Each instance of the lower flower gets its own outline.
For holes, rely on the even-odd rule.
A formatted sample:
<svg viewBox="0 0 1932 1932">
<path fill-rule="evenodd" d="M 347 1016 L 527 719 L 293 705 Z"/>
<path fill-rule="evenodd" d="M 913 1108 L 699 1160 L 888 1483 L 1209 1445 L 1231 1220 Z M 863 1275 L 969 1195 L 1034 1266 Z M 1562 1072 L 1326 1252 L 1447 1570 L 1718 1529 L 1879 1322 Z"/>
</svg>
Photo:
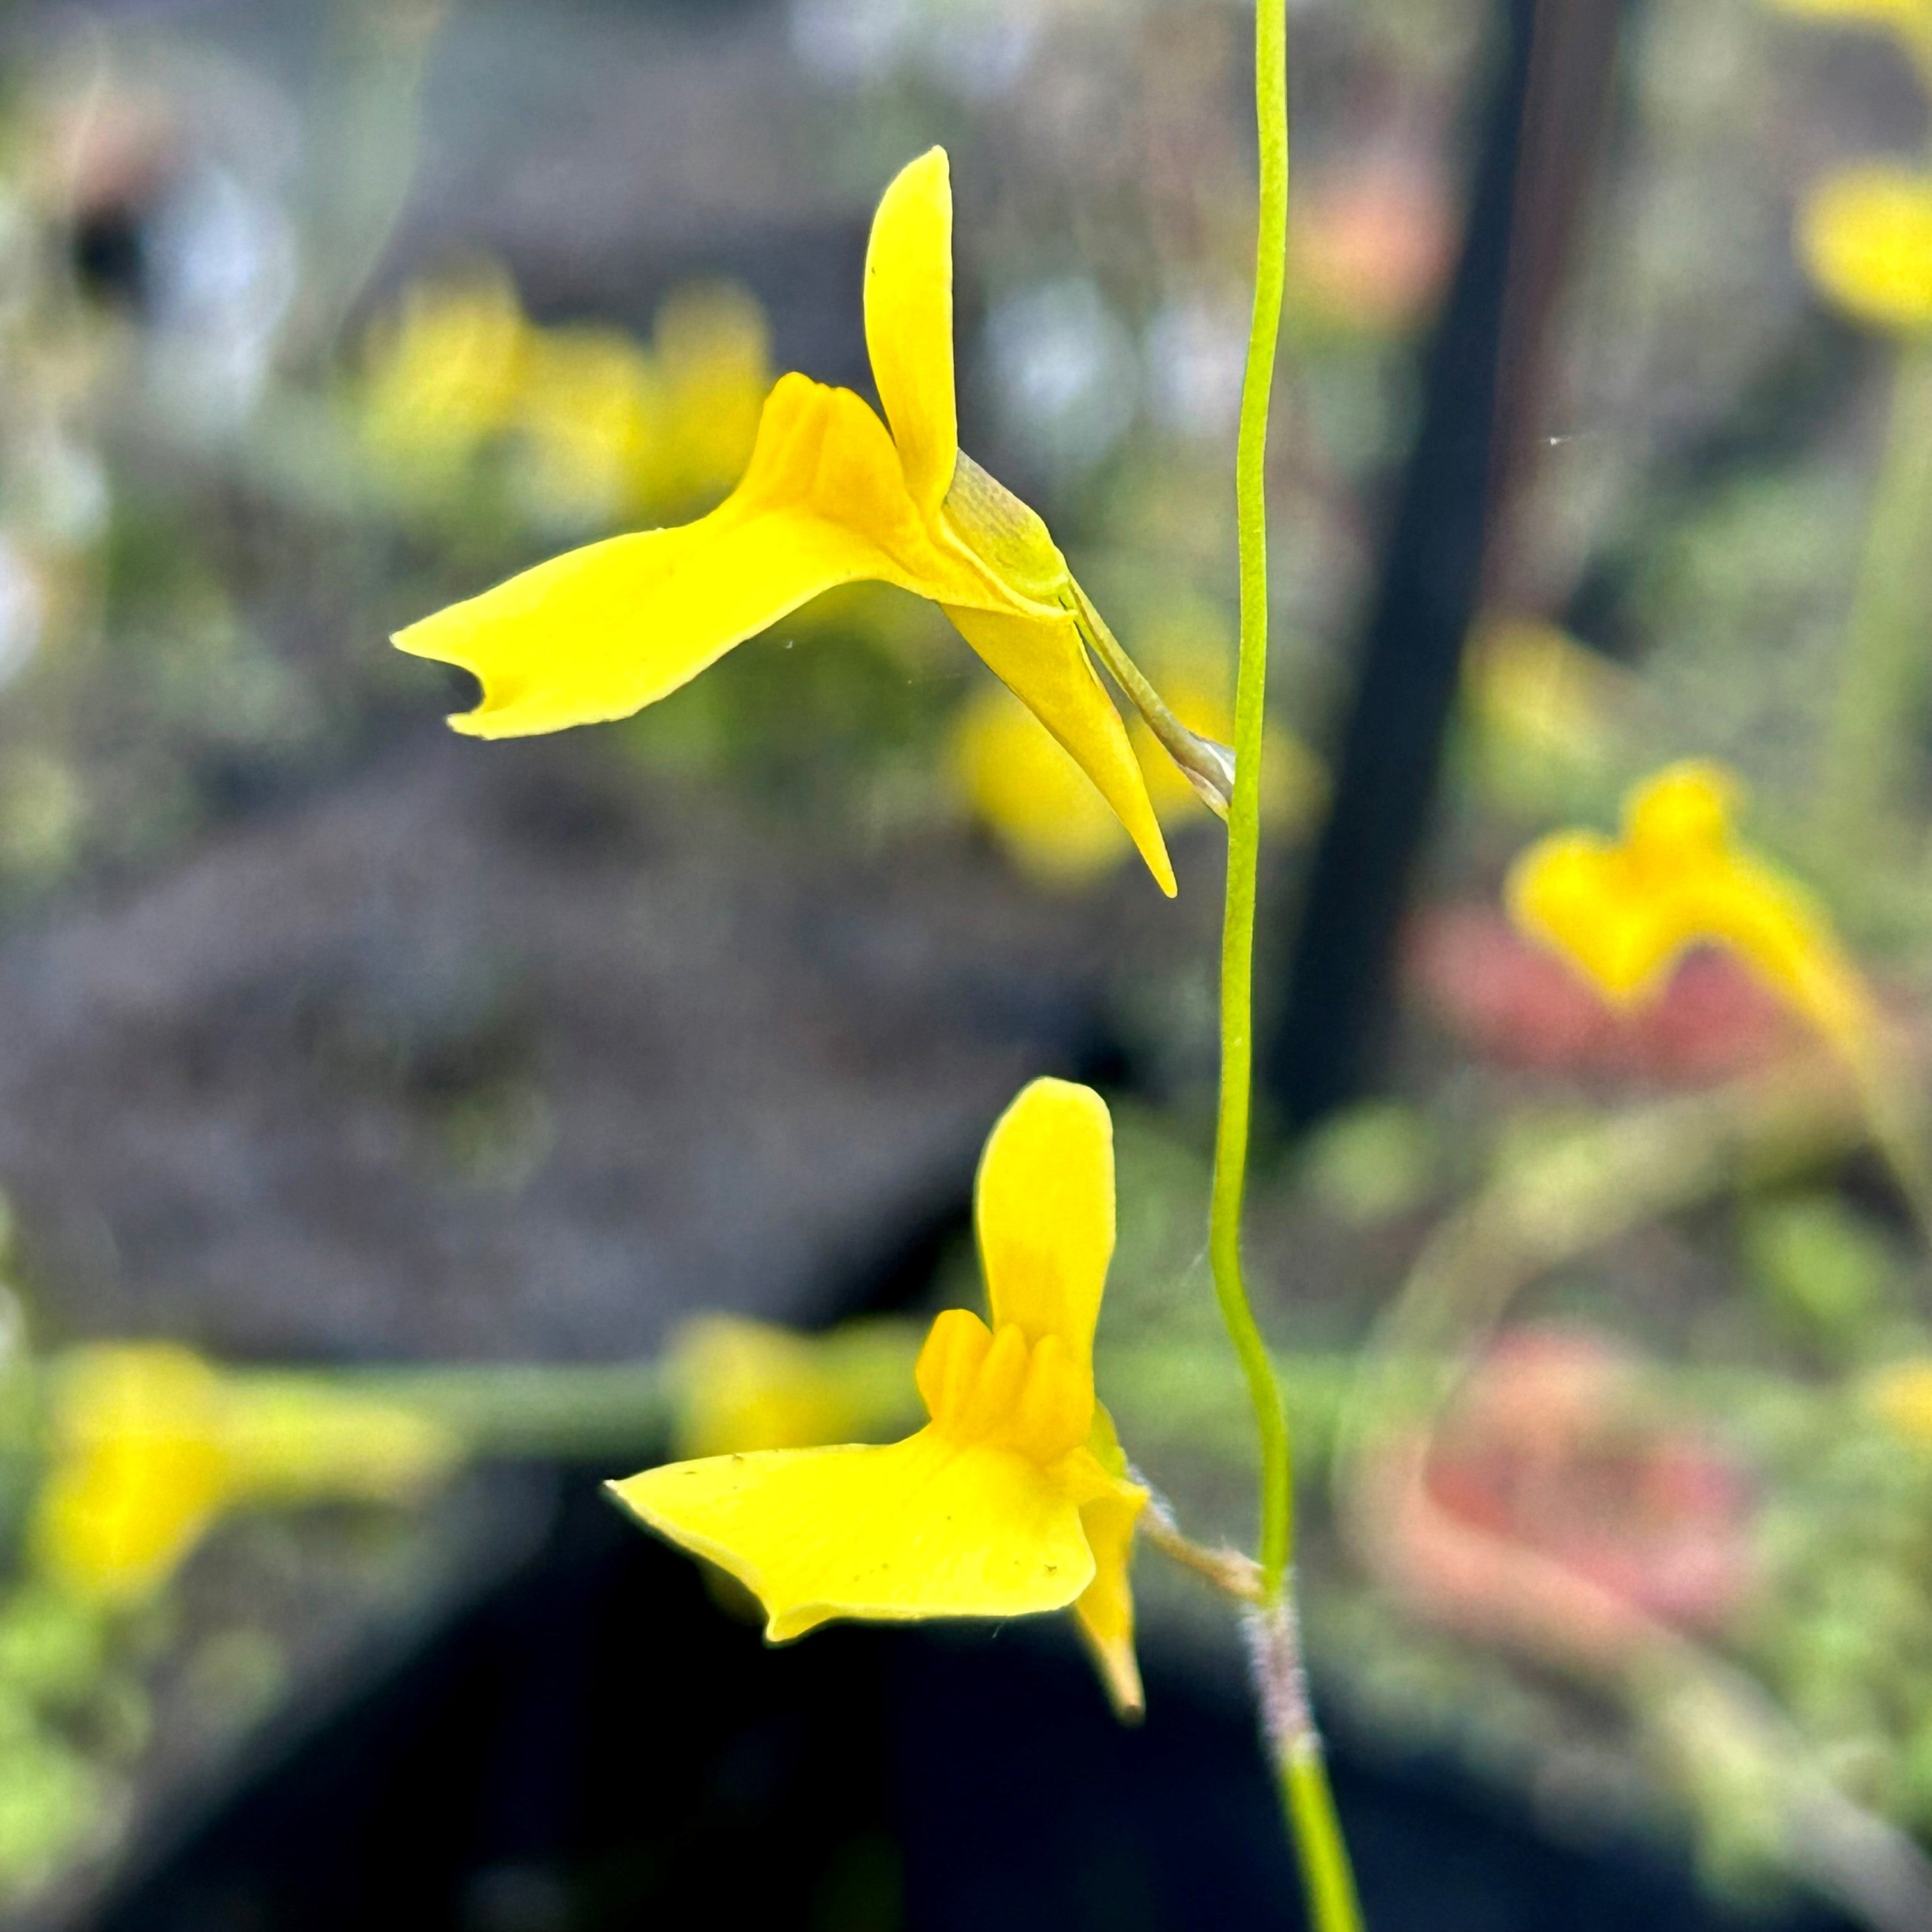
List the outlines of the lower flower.
<svg viewBox="0 0 1932 1932">
<path fill-rule="evenodd" d="M 1086 1088 L 1043 1079 L 1024 1089 L 993 1130 L 980 1167 L 976 1210 L 992 1323 L 965 1310 L 949 1310 L 934 1321 L 914 1373 L 930 1421 L 902 1442 L 730 1454 L 668 1465 L 611 1486 L 618 1498 L 652 1529 L 737 1578 L 764 1606 L 768 1640 L 784 1642 L 835 1618 L 900 1622 L 950 1617 L 1007 1617 L 1072 1608 L 1117 1710 L 1131 1716 L 1142 1708 L 1129 1573 L 1135 1526 L 1148 1492 L 1131 1480 L 1109 1417 L 1094 1397 L 1092 1336 L 1114 1236 L 1112 1124 L 1103 1102 Z"/>
</svg>

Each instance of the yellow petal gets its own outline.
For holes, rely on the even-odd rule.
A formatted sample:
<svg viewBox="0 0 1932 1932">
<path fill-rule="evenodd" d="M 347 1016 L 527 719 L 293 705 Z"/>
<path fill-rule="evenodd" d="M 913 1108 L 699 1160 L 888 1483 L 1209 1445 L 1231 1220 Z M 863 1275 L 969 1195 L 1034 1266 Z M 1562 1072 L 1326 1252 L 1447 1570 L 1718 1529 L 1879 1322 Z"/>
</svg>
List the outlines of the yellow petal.
<svg viewBox="0 0 1932 1932">
<path fill-rule="evenodd" d="M 1126 829 L 1163 892 L 1174 897 L 1177 887 L 1161 830 L 1124 724 L 1095 674 L 1072 617 L 1041 618 L 946 605 L 947 614 L 986 663 L 1045 725 L 1090 779 Z"/>
<path fill-rule="evenodd" d="M 1810 17 L 1872 20 L 1876 22 L 1908 25 L 1932 16 L 1932 5 L 1926 0 L 1772 0 L 1772 3 L 1781 11 Z"/>
<path fill-rule="evenodd" d="M 736 490 L 711 514 L 681 527 L 617 537 L 568 553 L 406 628 L 394 639 L 400 649 L 469 669 L 484 687 L 481 705 L 452 721 L 460 730 L 488 738 L 520 735 L 625 716 L 678 688 L 729 650 L 827 588 L 860 579 L 882 579 L 934 598 L 986 596 L 982 579 L 935 550 L 906 492 L 884 425 L 859 398 L 792 374 L 778 384 L 766 404 L 751 465 Z"/>
<path fill-rule="evenodd" d="M 834 1618 L 901 1622 L 948 1616 L 1006 1616 L 1058 1610 L 1076 1600 L 1092 1581 L 1095 1564 L 1081 1528 L 1079 1508 L 1065 1489 L 1025 1454 L 982 1444 L 961 1446 L 930 1427 L 895 1445 L 765 1451 L 670 1465 L 612 1485 L 615 1494 L 651 1528 L 737 1577 L 765 1606 L 770 1640 L 787 1642 Z"/>
<path fill-rule="evenodd" d="M 976 1183 L 975 1225 L 995 1328 L 1016 1324 L 1030 1342 L 1050 1334 L 1060 1337 L 1078 1364 L 1090 1364 L 1094 1333 L 1115 1236 L 1115 1186 L 1111 1118 L 1105 1102 L 1090 1088 L 1050 1078 L 1034 1080 L 1016 1098 L 993 1128 L 982 1155 Z"/>
<path fill-rule="evenodd" d="M 1659 915 L 1662 908 L 1631 892 L 1622 850 L 1594 833 L 1553 834 L 1530 847 L 1512 866 L 1505 886 L 1505 903 L 1518 928 L 1566 958 L 1610 1002 L 1622 1006 L 1636 1004 L 1658 990 L 1684 936 Z"/>
<path fill-rule="evenodd" d="M 886 189 L 874 219 L 866 257 L 864 288 L 865 328 L 874 381 L 902 463 L 905 482 L 915 502 L 929 516 L 936 512 L 952 480 L 958 451 L 952 333 L 952 200 L 946 152 L 937 146 L 904 168 Z"/>
<path fill-rule="evenodd" d="M 1089 1451 L 1110 1479 L 1106 1492 L 1082 1504 L 1082 1526 L 1095 1561 L 1095 1576 L 1074 1605 L 1078 1627 L 1118 1716 L 1129 1722 L 1139 1718 L 1145 1705 L 1134 1643 L 1135 1616 L 1130 1574 L 1137 1520 L 1148 1499 L 1148 1491 L 1126 1479 L 1126 1464 L 1111 1418 L 1106 1408 L 1096 1405 Z"/>
<path fill-rule="evenodd" d="M 1700 935 L 1726 944 L 1792 1006 L 1842 1048 L 1856 1055 L 1870 1043 L 1877 1020 L 1873 1003 L 1857 968 L 1841 950 L 1824 913 L 1797 883 L 1757 862 L 1736 859 L 1703 883 L 1692 918 Z"/>
<path fill-rule="evenodd" d="M 1882 328 L 1914 332 L 1932 328 L 1932 176 L 1904 169 L 1874 166 L 1849 170 L 1827 179 L 1808 197 L 1800 217 L 1798 238 L 1807 269 L 1822 290 L 1853 317 Z"/>
</svg>

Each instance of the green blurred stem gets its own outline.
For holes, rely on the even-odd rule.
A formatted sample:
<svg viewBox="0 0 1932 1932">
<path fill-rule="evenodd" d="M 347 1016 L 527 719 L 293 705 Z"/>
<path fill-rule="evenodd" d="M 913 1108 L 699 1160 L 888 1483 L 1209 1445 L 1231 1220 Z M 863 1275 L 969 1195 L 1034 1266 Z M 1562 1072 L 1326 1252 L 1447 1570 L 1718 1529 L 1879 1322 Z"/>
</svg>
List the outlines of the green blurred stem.
<svg viewBox="0 0 1932 1932">
<path fill-rule="evenodd" d="M 470 1454 L 486 1459 L 600 1461 L 609 1457 L 645 1459 L 660 1449 L 670 1420 L 669 1378 L 659 1362 L 647 1361 L 603 1364 L 494 1364 L 404 1369 L 238 1372 L 236 1380 L 256 1389 L 312 1388 L 332 1396 L 350 1395 L 404 1408 L 446 1430 Z"/>
<path fill-rule="evenodd" d="M 1926 555 L 1932 536 L 1932 344 L 1914 343 L 1902 351 L 1894 378 L 1886 442 L 1874 496 L 1847 633 L 1843 665 L 1823 752 L 1819 803 L 1820 824 L 1830 854 L 1858 866 L 1869 861 L 1875 842 L 1898 836 L 1899 805 L 1910 775 L 1907 767 L 1918 737 L 1926 683 Z"/>
<path fill-rule="evenodd" d="M 1306 1694 L 1290 1573 L 1293 1529 L 1292 1469 L 1286 1408 L 1244 1279 L 1240 1240 L 1252 1088 L 1252 983 L 1268 620 L 1265 466 L 1269 412 L 1285 285 L 1290 161 L 1286 0 L 1256 0 L 1255 82 L 1259 188 L 1256 279 L 1238 430 L 1237 474 L 1240 626 L 1236 704 L 1233 794 L 1228 814 L 1228 854 L 1220 963 L 1221 1065 L 1208 1244 L 1217 1300 L 1245 1378 L 1256 1423 L 1261 1465 L 1260 1558 L 1262 1598 L 1250 1618 L 1256 1682 L 1269 1744 L 1316 1932 L 1359 1932 L 1360 1915 L 1316 1729 Z"/>
</svg>

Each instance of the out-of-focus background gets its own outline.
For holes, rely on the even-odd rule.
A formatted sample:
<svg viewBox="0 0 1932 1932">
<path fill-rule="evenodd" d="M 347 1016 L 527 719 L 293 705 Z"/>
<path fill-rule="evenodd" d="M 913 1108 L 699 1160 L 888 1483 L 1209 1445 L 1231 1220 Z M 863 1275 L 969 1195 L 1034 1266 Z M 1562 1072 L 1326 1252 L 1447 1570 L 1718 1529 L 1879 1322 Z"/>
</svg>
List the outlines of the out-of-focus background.
<svg viewBox="0 0 1932 1932">
<path fill-rule="evenodd" d="M 392 631 L 562 548 L 701 513 L 735 481 L 766 389 L 799 368 L 868 394 L 860 273 L 886 181 L 936 141 L 956 195 L 962 442 L 1048 518 L 1083 584 L 1191 724 L 1230 736 L 1234 523 L 1232 483 L 1253 214 L 1249 13 L 1234 0 L 157 0 L 18 5 L 0 21 L 0 1925 L 196 1931 L 338 1924 L 344 1913 L 469 1932 L 775 1921 L 849 1930 L 1299 1922 L 1223 1611 L 1144 1557 L 1149 1720 L 1118 1734 L 1058 1627 L 892 1635 L 832 1631 L 767 1654 L 729 1596 L 623 1522 L 593 1486 L 682 1442 L 889 1434 L 907 1420 L 918 1317 L 976 1294 L 967 1220 L 976 1150 L 1027 1078 L 1094 1082 L 1120 1136 L 1122 1240 L 1102 1328 L 1100 1376 L 1124 1440 L 1202 1536 L 1249 1534 L 1251 1450 L 1202 1262 L 1221 830 L 1181 784 L 1156 783 L 1181 882 L 1170 905 L 1133 862 L 1124 835 L 931 606 L 861 586 L 807 608 L 635 720 L 551 738 L 483 743 L 446 728 L 467 681 L 386 641 Z M 1750 836 L 1816 891 L 1921 1046 L 1931 320 L 1862 311 L 1810 250 L 1802 211 L 1840 170 L 1915 164 L 1927 139 L 1910 7 L 1778 10 L 1763 0 L 1304 0 L 1293 11 L 1295 162 L 1289 289 L 1271 464 L 1274 712 L 1264 784 L 1264 1119 L 1254 1190 L 1252 1271 L 1301 1437 L 1317 1692 L 1374 1924 L 1389 1928 L 1922 1924 L 1913 1839 L 1932 1832 L 1932 1272 L 1904 1200 L 1808 1059 L 1806 1030 L 1742 967 L 1715 954 L 1624 1019 L 1505 919 L 1509 860 L 1553 826 L 1612 824 L 1625 785 L 1673 758 L 1727 761 L 1750 785 Z M 1419 1449 L 1351 1366 L 1399 1296 L 1432 1345 L 1474 1364 Z M 1903 639 L 1874 727 L 1845 668 L 1858 638 Z M 1594 1648 L 1578 1636 L 1566 1580 L 1620 1623 Z M 1428 1510 L 1406 1510 L 1394 1470 L 1426 1458 Z M 87 1510 L 111 1490 L 124 1514 L 106 1544 Z"/>
</svg>

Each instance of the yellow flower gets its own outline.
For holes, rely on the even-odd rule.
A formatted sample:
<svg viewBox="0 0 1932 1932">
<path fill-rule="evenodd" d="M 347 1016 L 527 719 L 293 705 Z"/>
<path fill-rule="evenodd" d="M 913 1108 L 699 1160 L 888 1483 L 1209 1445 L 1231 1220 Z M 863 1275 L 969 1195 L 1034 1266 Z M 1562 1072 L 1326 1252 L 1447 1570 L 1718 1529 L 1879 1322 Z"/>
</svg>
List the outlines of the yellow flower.
<svg viewBox="0 0 1932 1932">
<path fill-rule="evenodd" d="M 893 1444 L 767 1450 L 674 1463 L 612 1486 L 646 1525 L 734 1576 L 763 1603 L 769 1641 L 788 1642 L 835 1618 L 898 1622 L 943 1617 L 1008 1617 L 1072 1606 L 1118 1708 L 1129 1714 L 1142 1705 L 1128 1572 L 1136 1523 L 1147 1492 L 1130 1480 L 1108 1413 L 1094 1400 L 1093 1336 L 1115 1233 L 1112 1124 L 1104 1102 L 1088 1088 L 1042 1078 L 1024 1089 L 993 1130 L 982 1157 L 976 1191 L 976 1222 L 992 1322 L 957 1308 L 937 1318 L 918 1358 L 914 1381 L 932 1420 L 914 1435 Z"/>
<path fill-rule="evenodd" d="M 1131 848 L 1119 821 L 1082 771 L 1037 721 L 1004 689 L 989 683 L 975 692 L 952 724 L 950 758 L 962 791 L 974 814 L 989 828 L 1013 863 L 1029 877 L 1048 886 L 1076 886 L 1111 871 Z"/>
<path fill-rule="evenodd" d="M 509 427 L 525 379 L 531 331 L 508 276 L 487 262 L 456 274 L 417 282 L 406 290 L 398 311 L 370 329 L 361 425 L 373 455 L 418 481 L 442 482 L 470 460 L 482 442 Z"/>
<path fill-rule="evenodd" d="M 1876 1373 L 1866 1384 L 1864 1394 L 1867 1407 L 1901 1438 L 1932 1446 L 1932 1360 L 1918 1359 L 1892 1364 Z"/>
<path fill-rule="evenodd" d="M 1621 680 L 1615 667 L 1555 626 L 1532 619 L 1505 619 L 1488 624 L 1472 644 L 1465 668 L 1465 697 L 1480 726 L 1529 754 L 1573 766 L 1592 767 L 1600 763 L 1608 746 L 1606 717 L 1620 694 Z"/>
<path fill-rule="evenodd" d="M 1901 168 L 1870 165 L 1832 176 L 1812 191 L 1800 213 L 1798 244 L 1807 269 L 1818 286 L 1850 316 L 1878 327 L 1911 334 L 1932 328 L 1932 175 Z"/>
<path fill-rule="evenodd" d="M 1713 762 L 1688 761 L 1669 766 L 1633 788 L 1625 798 L 1621 842 L 1588 832 L 1562 832 L 1540 840 L 1518 858 L 1505 886 L 1508 904 L 1519 928 L 1568 960 L 1614 1005 L 1633 1007 L 1658 994 L 1682 953 L 1701 944 L 1729 947 L 1844 1051 L 1862 1060 L 1874 1036 L 1874 1012 L 1860 976 L 1838 944 L 1826 916 L 1802 889 L 1735 841 L 1731 820 L 1741 788 L 1734 776 Z"/>
<path fill-rule="evenodd" d="M 676 1340 L 670 1357 L 676 1448 L 687 1456 L 710 1456 L 746 1450 L 810 1447 L 832 1440 L 872 1440 L 877 1432 L 896 1432 L 916 1410 L 908 1384 L 916 1352 L 916 1332 L 897 1320 L 859 1321 L 824 1336 L 806 1335 L 744 1318 L 712 1316 L 688 1323 Z"/>
<path fill-rule="evenodd" d="M 1932 15 L 1932 0 L 1772 0 L 1772 4 L 1784 12 L 1812 17 L 1864 20 L 1888 23 L 1901 21 L 1912 21 Z"/>
<path fill-rule="evenodd" d="M 192 1352 L 166 1343 L 98 1346 L 76 1351 L 54 1371 L 49 1423 L 52 1463 L 37 1502 L 32 1540 L 40 1564 L 58 1581 L 82 1594 L 114 1601 L 139 1598 L 164 1581 L 221 1514 L 236 1505 L 334 1498 L 404 1500 L 446 1472 L 457 1456 L 456 1445 L 435 1425 L 406 1410 L 328 1388 L 308 1378 L 227 1376 Z"/>
<path fill-rule="evenodd" d="M 638 493 L 638 481 L 662 438 L 665 410 L 662 382 L 654 361 L 634 339 L 619 328 L 586 325 L 532 330 L 524 380 L 514 410 L 524 460 L 523 482 L 531 500 L 543 510 L 572 520 L 594 522 L 614 518 L 632 507 Z"/>
<path fill-rule="evenodd" d="M 1780 10 L 1803 16 L 1891 28 L 1908 36 L 1932 32 L 1932 0 L 1771 0 Z"/>
<path fill-rule="evenodd" d="M 722 495 L 738 480 L 753 452 L 762 407 L 772 386 L 768 325 L 762 308 L 746 291 L 728 285 L 689 286 L 672 295 L 660 310 L 654 327 L 654 349 L 663 398 L 664 422 L 640 476 L 638 500 L 641 503 L 682 506 Z"/>
<path fill-rule="evenodd" d="M 1174 889 L 1161 832 L 1124 728 L 1088 655 L 1097 651 L 1145 712 L 1151 698 L 1077 585 L 1042 520 L 958 448 L 952 339 L 951 196 L 946 156 L 937 148 L 906 167 L 888 188 L 874 223 L 865 275 L 866 326 L 873 374 L 891 430 L 858 396 L 792 373 L 781 379 L 765 403 L 748 470 L 724 503 L 694 524 L 613 538 L 562 556 L 399 632 L 400 648 L 469 669 L 484 687 L 480 706 L 452 722 L 476 736 L 512 736 L 625 716 L 676 690 L 732 647 L 834 586 L 866 579 L 890 583 L 938 603 L 989 666 L 1044 722 L 1117 812 L 1164 891 Z M 1163 742 L 1196 762 L 1204 794 L 1226 795 L 1226 756 L 1177 728 Z"/>
</svg>

